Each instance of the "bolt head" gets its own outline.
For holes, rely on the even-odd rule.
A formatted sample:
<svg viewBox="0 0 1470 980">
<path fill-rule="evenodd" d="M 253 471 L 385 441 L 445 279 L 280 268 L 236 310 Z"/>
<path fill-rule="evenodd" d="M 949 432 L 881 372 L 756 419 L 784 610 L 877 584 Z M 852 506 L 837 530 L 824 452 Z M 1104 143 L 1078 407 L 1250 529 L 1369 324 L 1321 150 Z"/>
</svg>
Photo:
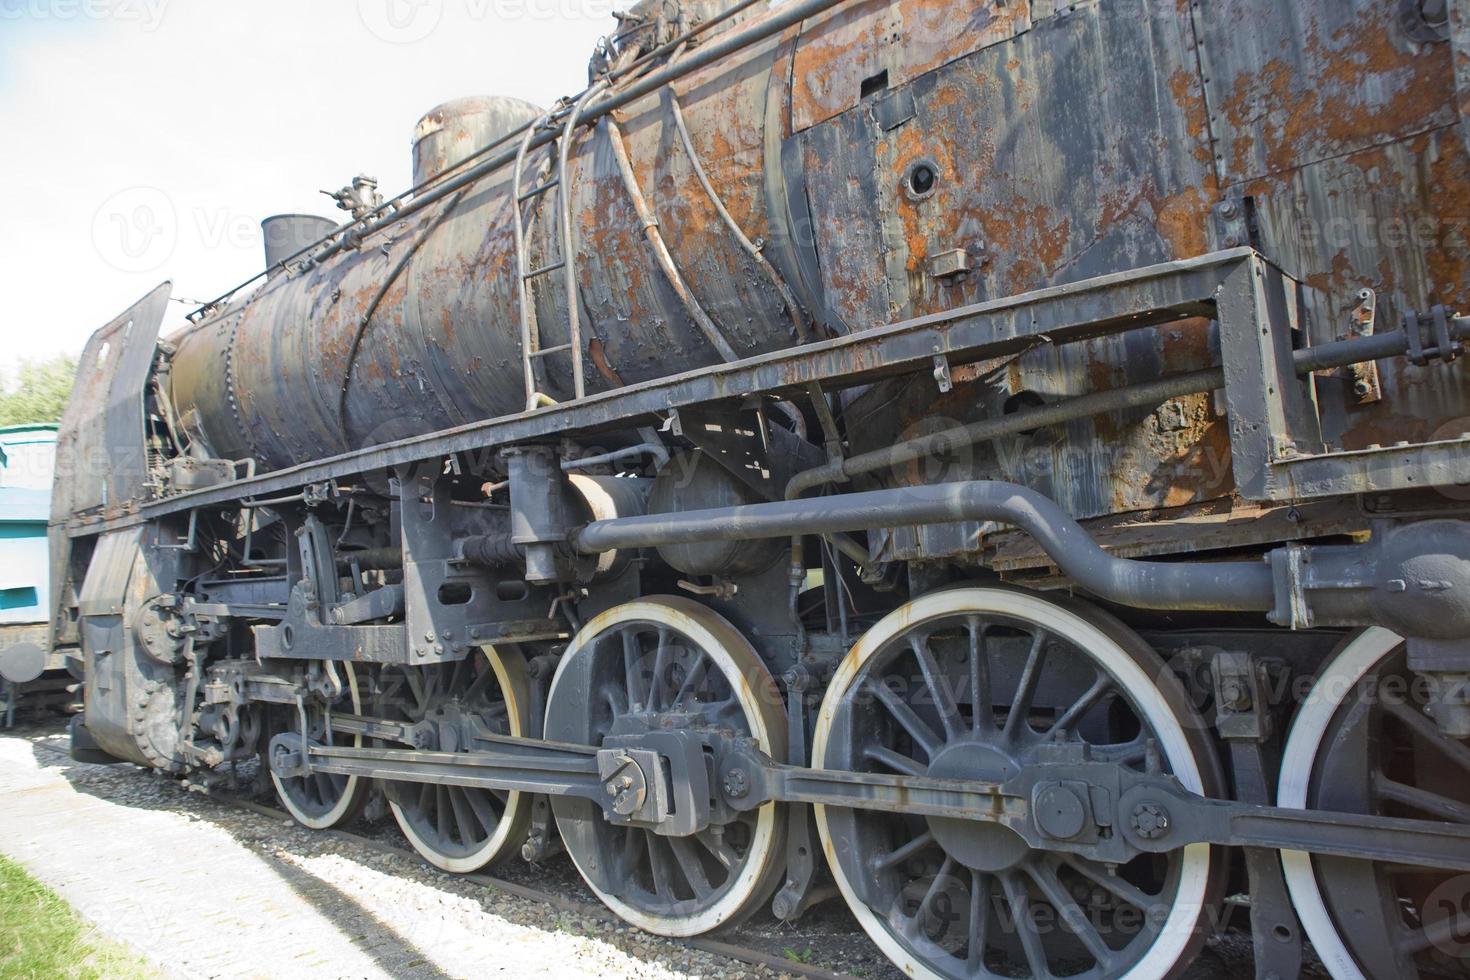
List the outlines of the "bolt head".
<svg viewBox="0 0 1470 980">
<path fill-rule="evenodd" d="M 749 787 L 748 780 L 744 771 L 740 769 L 731 769 L 725 774 L 724 787 L 726 794 L 732 798 L 742 798 L 748 793 Z"/>
<path fill-rule="evenodd" d="M 1169 817 L 1167 811 L 1160 805 L 1153 803 L 1142 803 L 1135 807 L 1131 820 L 1132 827 L 1143 839 L 1155 839 L 1161 836 L 1169 829 Z"/>
</svg>

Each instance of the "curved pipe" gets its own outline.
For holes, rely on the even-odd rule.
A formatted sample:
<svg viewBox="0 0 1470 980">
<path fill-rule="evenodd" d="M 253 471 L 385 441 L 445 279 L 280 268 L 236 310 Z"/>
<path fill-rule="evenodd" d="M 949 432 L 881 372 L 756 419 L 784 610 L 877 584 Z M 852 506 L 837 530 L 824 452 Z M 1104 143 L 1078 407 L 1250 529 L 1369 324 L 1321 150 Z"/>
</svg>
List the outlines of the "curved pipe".
<svg viewBox="0 0 1470 980">
<path fill-rule="evenodd" d="M 613 154 L 625 188 L 642 225 L 644 237 L 666 279 L 688 314 L 724 361 L 732 362 L 740 359 L 718 326 L 701 306 L 679 270 L 659 229 L 659 224 L 638 183 L 625 147 L 621 128 L 610 113 L 605 121 Z"/>
<path fill-rule="evenodd" d="M 577 552 L 592 554 L 610 550 L 718 540 L 729 541 L 860 530 L 874 528 L 984 520 L 1012 525 L 1027 531 L 1062 572 L 1082 588 L 1104 599 L 1136 608 L 1258 611 L 1271 611 L 1276 604 L 1272 570 L 1266 562 L 1146 562 L 1113 557 L 1096 544 L 1083 527 L 1046 496 L 1019 485 L 989 480 L 869 492 L 594 522 L 571 534 L 571 544 Z"/>
</svg>

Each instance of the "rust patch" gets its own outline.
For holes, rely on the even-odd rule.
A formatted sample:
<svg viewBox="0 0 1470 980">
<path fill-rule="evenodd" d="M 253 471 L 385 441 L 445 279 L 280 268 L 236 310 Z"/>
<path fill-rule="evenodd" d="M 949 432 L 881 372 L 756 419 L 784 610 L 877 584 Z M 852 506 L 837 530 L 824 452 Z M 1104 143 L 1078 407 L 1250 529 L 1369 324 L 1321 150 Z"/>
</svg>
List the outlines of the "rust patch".
<svg viewBox="0 0 1470 980">
<path fill-rule="evenodd" d="M 1227 132 L 1217 133 L 1227 145 L 1224 164 L 1232 182 L 1276 173 L 1453 122 L 1457 117 L 1453 102 L 1452 66 L 1447 45 L 1428 45 L 1412 51 L 1393 22 L 1396 6 L 1389 3 L 1364 3 L 1352 18 L 1343 18 L 1339 0 L 1307 0 L 1288 23 L 1259 24 L 1258 5 L 1241 3 L 1216 15 L 1208 44 L 1212 60 L 1227 67 L 1211 82 Z"/>
<path fill-rule="evenodd" d="M 798 132 L 841 114 L 859 103 L 864 82 L 885 73 L 888 87 L 901 86 L 927 72 L 980 49 L 1008 39 L 1030 28 L 1029 4 L 981 0 L 954 3 L 943 0 L 868 0 L 860 3 L 841 6 L 804 30 L 795 50 L 791 110 L 793 131 Z"/>
</svg>

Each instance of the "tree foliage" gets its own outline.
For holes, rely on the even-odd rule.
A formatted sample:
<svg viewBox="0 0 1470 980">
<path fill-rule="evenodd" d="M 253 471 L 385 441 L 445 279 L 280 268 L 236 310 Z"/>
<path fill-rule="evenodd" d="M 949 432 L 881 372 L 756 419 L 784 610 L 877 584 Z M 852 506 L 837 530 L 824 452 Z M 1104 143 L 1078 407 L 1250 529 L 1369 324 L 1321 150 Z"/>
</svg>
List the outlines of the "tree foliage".
<svg viewBox="0 0 1470 980">
<path fill-rule="evenodd" d="M 59 422 L 73 385 L 77 368 L 77 359 L 68 355 L 60 355 L 40 360 L 25 360 L 12 372 L 8 373 L 0 390 L 0 426 Z"/>
</svg>

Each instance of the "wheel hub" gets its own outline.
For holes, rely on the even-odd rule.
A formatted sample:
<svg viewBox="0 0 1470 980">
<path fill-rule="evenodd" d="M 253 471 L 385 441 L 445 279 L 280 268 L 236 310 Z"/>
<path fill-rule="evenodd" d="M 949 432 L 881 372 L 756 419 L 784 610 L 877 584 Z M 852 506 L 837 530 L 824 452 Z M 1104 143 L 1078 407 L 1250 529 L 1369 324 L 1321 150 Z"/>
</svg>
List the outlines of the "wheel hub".
<svg viewBox="0 0 1470 980">
<path fill-rule="evenodd" d="M 1010 829 L 999 824 L 951 818 L 929 817 L 928 826 L 939 846 L 950 856 L 970 869 L 986 872 L 996 872 L 1012 868 L 1022 861 L 1031 850 L 1024 839 Z M 1004 751 L 994 745 L 978 741 L 962 741 L 950 745 L 938 753 L 925 775 L 934 778 L 992 782 L 1004 782 L 1019 773 L 1021 766 Z"/>
</svg>

